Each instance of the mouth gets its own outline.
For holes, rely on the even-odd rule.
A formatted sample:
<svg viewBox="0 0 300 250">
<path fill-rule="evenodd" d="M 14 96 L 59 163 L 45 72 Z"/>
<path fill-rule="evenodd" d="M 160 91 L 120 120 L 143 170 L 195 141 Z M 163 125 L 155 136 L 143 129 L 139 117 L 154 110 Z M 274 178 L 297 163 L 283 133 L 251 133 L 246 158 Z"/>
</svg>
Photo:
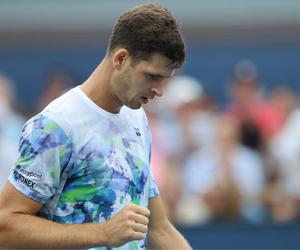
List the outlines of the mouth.
<svg viewBox="0 0 300 250">
<path fill-rule="evenodd" d="M 141 97 L 143 104 L 146 104 L 148 102 L 148 98 L 143 96 Z"/>
<path fill-rule="evenodd" d="M 148 102 L 150 100 L 154 99 L 155 96 L 154 95 L 150 95 L 148 96 L 142 96 L 141 99 L 144 104 Z"/>
</svg>

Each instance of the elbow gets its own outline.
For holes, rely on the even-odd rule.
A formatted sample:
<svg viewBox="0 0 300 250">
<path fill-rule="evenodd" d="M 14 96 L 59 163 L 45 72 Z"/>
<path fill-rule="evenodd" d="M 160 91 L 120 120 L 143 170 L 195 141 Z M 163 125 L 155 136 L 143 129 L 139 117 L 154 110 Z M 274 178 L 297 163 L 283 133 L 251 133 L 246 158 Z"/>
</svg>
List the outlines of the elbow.
<svg viewBox="0 0 300 250">
<path fill-rule="evenodd" d="M 148 232 L 148 242 L 150 249 L 155 249 L 160 248 L 159 245 L 156 244 L 159 242 L 164 242 L 167 237 L 168 239 L 168 227 L 171 226 L 168 220 L 166 220 L 165 223 L 160 223 L 158 227 L 151 227 Z"/>
</svg>

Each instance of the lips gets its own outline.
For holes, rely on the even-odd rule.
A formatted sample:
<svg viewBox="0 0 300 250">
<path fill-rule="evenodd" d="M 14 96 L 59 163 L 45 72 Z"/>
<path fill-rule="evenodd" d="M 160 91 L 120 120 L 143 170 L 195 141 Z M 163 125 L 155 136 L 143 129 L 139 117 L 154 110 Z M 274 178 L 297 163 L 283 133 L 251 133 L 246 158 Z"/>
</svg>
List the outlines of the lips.
<svg viewBox="0 0 300 250">
<path fill-rule="evenodd" d="M 143 96 L 141 98 L 143 103 L 146 104 L 148 102 L 148 98 Z"/>
<path fill-rule="evenodd" d="M 149 98 L 150 100 L 154 99 L 155 96 L 149 95 L 151 96 L 143 96 L 141 97 L 142 101 L 144 104 L 148 102 Z"/>
</svg>

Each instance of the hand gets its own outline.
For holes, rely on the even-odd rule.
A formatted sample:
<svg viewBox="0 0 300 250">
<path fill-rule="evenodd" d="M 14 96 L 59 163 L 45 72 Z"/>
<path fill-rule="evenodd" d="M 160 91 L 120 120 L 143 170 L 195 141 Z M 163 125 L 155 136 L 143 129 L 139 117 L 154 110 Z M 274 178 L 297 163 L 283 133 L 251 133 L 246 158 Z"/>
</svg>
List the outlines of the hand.
<svg viewBox="0 0 300 250">
<path fill-rule="evenodd" d="M 112 247 L 118 247 L 130 241 L 135 240 L 140 240 L 144 238 L 147 231 L 148 227 L 150 212 L 147 208 L 139 206 L 133 204 L 129 204 L 123 208 L 109 220 L 105 222 L 104 227 L 104 231 L 106 238 L 107 246 Z"/>
</svg>

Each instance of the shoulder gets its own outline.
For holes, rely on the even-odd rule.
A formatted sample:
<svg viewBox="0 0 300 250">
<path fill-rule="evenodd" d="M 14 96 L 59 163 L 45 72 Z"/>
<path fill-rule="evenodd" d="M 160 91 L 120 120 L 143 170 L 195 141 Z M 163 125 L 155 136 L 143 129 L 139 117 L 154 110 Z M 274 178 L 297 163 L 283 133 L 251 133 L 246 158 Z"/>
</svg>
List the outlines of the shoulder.
<svg viewBox="0 0 300 250">
<path fill-rule="evenodd" d="M 73 88 L 51 102 L 47 105 L 41 113 L 47 116 L 57 120 L 68 120 L 69 117 L 74 117 L 75 113 L 80 111 L 80 103 L 81 99 L 76 95 L 76 88 Z"/>
<path fill-rule="evenodd" d="M 71 145 L 71 141 L 70 139 L 69 132 L 66 125 L 61 121 L 59 121 L 53 117 L 43 113 L 40 113 L 33 117 L 25 123 L 24 127 L 23 127 L 21 136 L 20 141 L 20 152 L 23 154 L 27 152 L 28 150 L 32 153 L 37 154 L 56 147 L 63 145 Z"/>
</svg>

